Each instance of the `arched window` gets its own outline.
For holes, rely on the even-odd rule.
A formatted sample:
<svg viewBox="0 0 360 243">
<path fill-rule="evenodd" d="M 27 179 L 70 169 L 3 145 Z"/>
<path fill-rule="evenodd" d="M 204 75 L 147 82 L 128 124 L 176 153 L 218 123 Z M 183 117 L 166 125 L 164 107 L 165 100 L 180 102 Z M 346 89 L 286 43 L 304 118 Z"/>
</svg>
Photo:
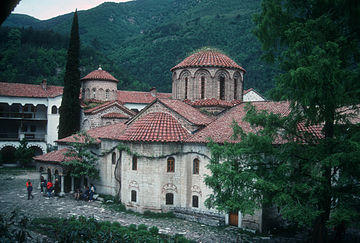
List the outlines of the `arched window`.
<svg viewBox="0 0 360 243">
<path fill-rule="evenodd" d="M 204 99 L 205 95 L 205 77 L 203 76 L 201 76 L 201 99 Z"/>
<path fill-rule="evenodd" d="M 114 151 L 112 154 L 112 164 L 116 164 L 116 154 Z"/>
<path fill-rule="evenodd" d="M 238 99 L 237 94 L 237 81 L 238 81 L 236 77 L 234 80 L 234 99 L 237 100 Z"/>
<path fill-rule="evenodd" d="M 132 202 L 136 202 L 137 200 L 137 192 L 134 190 L 132 190 L 131 193 L 131 200 Z"/>
<path fill-rule="evenodd" d="M 185 77 L 185 99 L 189 98 L 188 97 L 188 77 Z"/>
<path fill-rule="evenodd" d="M 222 74 L 220 77 L 220 90 L 219 92 L 220 100 L 224 100 L 225 98 L 225 78 Z"/>
<path fill-rule="evenodd" d="M 110 91 L 107 89 L 105 93 L 105 100 L 108 100 L 109 99 L 109 95 Z"/>
<path fill-rule="evenodd" d="M 166 205 L 173 205 L 174 203 L 174 197 L 173 193 L 167 193 L 166 196 Z"/>
<path fill-rule="evenodd" d="M 132 170 L 137 170 L 137 156 L 135 155 L 133 155 L 132 162 Z"/>
<path fill-rule="evenodd" d="M 167 172 L 174 172 L 175 170 L 175 159 L 173 157 L 169 157 L 167 160 Z"/>
<path fill-rule="evenodd" d="M 95 99 L 96 97 L 96 90 L 94 87 L 92 90 L 92 98 Z"/>
<path fill-rule="evenodd" d="M 57 108 L 54 104 L 54 106 L 52 106 L 51 113 L 53 114 L 57 114 L 58 110 L 57 112 Z"/>
<path fill-rule="evenodd" d="M 199 159 L 194 159 L 193 162 L 193 174 L 199 174 Z"/>
<path fill-rule="evenodd" d="M 199 200 L 198 196 L 194 195 L 192 197 L 192 207 L 198 208 L 199 202 Z"/>
</svg>

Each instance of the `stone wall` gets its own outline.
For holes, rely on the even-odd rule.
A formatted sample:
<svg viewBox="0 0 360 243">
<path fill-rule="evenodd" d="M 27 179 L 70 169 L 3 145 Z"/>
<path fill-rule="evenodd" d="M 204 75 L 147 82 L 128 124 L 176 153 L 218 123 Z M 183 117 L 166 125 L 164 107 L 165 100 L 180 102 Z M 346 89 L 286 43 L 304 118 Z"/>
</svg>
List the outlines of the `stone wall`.
<svg viewBox="0 0 360 243">
<path fill-rule="evenodd" d="M 214 226 L 221 226 L 225 225 L 225 215 L 211 212 L 209 211 L 192 210 L 185 208 L 175 207 L 169 210 L 169 211 L 173 212 L 176 217 L 184 219 L 190 221 L 197 222 L 203 224 Z"/>
<path fill-rule="evenodd" d="M 117 82 L 112 81 L 96 80 L 84 80 L 86 81 L 82 81 L 82 98 L 83 100 L 94 99 L 104 101 L 109 101 L 116 100 L 117 98 Z"/>
</svg>

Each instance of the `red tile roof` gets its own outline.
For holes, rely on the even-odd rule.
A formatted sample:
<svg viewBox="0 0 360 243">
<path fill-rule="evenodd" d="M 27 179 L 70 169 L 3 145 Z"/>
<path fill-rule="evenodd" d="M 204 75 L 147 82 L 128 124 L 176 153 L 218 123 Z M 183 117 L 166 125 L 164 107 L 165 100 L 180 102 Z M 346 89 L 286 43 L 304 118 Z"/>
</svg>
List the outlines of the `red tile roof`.
<svg viewBox="0 0 360 243">
<path fill-rule="evenodd" d="M 98 80 L 109 81 L 120 82 L 115 78 L 111 75 L 111 74 L 104 70 L 98 69 L 99 70 L 95 70 L 86 75 L 85 77 L 81 78 L 81 81 L 90 80 Z"/>
<path fill-rule="evenodd" d="M 36 85 L 32 84 L 10 83 L 0 82 L 0 95 L 3 96 L 22 97 L 26 97 L 45 98 L 52 97 L 61 96 L 63 92 L 63 87 L 57 86 L 49 86 L 44 90 L 41 85 L 42 84 Z"/>
<path fill-rule="evenodd" d="M 108 113 L 102 116 L 102 118 L 114 118 L 123 119 L 127 119 L 130 117 L 128 116 L 120 113 L 114 112 L 110 113 Z"/>
<path fill-rule="evenodd" d="M 185 138 L 191 134 L 172 116 L 168 113 L 160 112 L 155 112 L 148 114 L 131 124 L 122 135 L 118 137 L 118 140 L 129 141 L 138 141 L 161 142 L 179 142 L 184 141 Z"/>
<path fill-rule="evenodd" d="M 245 132 L 254 132 L 255 130 L 250 125 L 250 124 L 242 120 L 246 114 L 245 107 L 247 103 L 243 103 L 239 105 L 232 108 L 228 111 L 222 116 L 217 119 L 206 127 L 198 132 L 193 136 L 189 138 L 186 142 L 190 142 L 207 143 L 209 138 L 216 142 L 220 143 L 229 142 L 237 142 L 232 137 L 233 133 L 233 129 L 232 127 L 233 121 L 236 121 Z M 289 103 L 285 102 L 251 102 L 258 110 L 266 110 L 270 112 L 285 115 L 289 114 Z"/>
<path fill-rule="evenodd" d="M 94 128 L 87 131 L 87 134 L 96 140 L 97 144 L 101 142 L 100 138 L 110 139 L 114 139 L 119 137 L 124 131 L 127 126 L 126 124 L 122 123 L 115 123 L 117 124 L 113 124 Z M 75 134 L 59 140 L 55 142 L 62 143 L 85 142 L 83 137 L 78 135 L 79 134 Z"/>
<path fill-rule="evenodd" d="M 214 120 L 213 119 L 200 112 L 199 110 L 179 100 L 167 99 L 159 99 L 159 101 L 169 108 L 177 113 L 186 119 L 190 122 L 197 125 L 206 125 L 212 122 Z"/>
<path fill-rule="evenodd" d="M 245 69 L 240 66 L 226 55 L 222 53 L 210 50 L 206 50 L 204 51 L 200 51 L 186 58 L 181 62 L 171 69 L 171 71 L 173 71 L 180 68 L 193 67 L 217 67 L 230 68 L 239 69 L 245 72 Z"/>
<path fill-rule="evenodd" d="M 156 93 L 156 95 L 154 97 L 150 92 L 130 91 L 124 91 L 118 90 L 117 93 L 118 94 L 117 97 L 118 101 L 122 102 L 123 103 L 129 103 L 144 104 L 148 104 L 152 102 L 157 98 L 169 98 L 171 97 L 171 93 Z"/>
<path fill-rule="evenodd" d="M 99 112 L 107 109 L 113 106 L 116 106 L 126 113 L 131 116 L 134 116 L 136 113 L 133 111 L 129 109 L 123 105 L 118 101 L 110 101 L 105 103 L 104 103 L 95 107 L 85 110 L 84 111 L 85 114 L 95 114 Z"/>
<path fill-rule="evenodd" d="M 241 103 L 241 101 L 235 101 L 237 100 L 231 101 L 220 100 L 213 98 L 209 99 L 206 99 L 198 100 L 191 102 L 186 102 L 186 103 L 196 107 L 211 107 L 215 106 L 220 107 L 230 107 L 234 106 L 237 102 Z"/>
<path fill-rule="evenodd" d="M 68 149 L 66 148 L 62 148 L 64 149 L 54 151 L 41 155 L 32 158 L 35 160 L 41 162 L 53 162 L 60 163 L 65 161 L 69 161 L 75 158 L 67 157 L 64 154 L 68 152 Z"/>
</svg>

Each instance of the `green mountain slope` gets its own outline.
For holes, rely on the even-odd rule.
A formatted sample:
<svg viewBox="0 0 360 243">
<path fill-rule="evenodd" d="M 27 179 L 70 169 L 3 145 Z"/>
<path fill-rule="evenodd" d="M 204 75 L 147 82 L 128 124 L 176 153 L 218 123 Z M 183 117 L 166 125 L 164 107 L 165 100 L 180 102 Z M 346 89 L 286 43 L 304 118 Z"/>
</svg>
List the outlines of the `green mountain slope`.
<svg viewBox="0 0 360 243">
<path fill-rule="evenodd" d="M 261 51 L 260 45 L 252 33 L 253 26 L 252 15 L 260 10 L 260 0 L 138 0 L 124 3 L 104 3 L 95 8 L 85 11 L 79 11 L 80 36 L 82 43 L 83 56 L 88 56 L 82 59 L 82 74 L 89 72 L 101 64 L 107 70 L 119 79 L 124 80 L 122 87 L 140 89 L 146 89 L 151 86 L 155 86 L 161 91 L 171 91 L 171 74 L 169 70 L 193 51 L 204 46 L 210 46 L 222 50 L 239 64 L 247 70 L 245 81 L 245 88 L 254 87 L 263 93 L 273 86 L 272 78 L 276 70 L 260 61 Z M 32 21 L 27 25 L 22 21 L 16 20 L 19 16 L 11 15 L 4 25 L 20 26 L 30 26 L 36 29 L 50 29 L 62 34 L 68 35 L 71 24 L 72 13 L 44 21 Z"/>
</svg>

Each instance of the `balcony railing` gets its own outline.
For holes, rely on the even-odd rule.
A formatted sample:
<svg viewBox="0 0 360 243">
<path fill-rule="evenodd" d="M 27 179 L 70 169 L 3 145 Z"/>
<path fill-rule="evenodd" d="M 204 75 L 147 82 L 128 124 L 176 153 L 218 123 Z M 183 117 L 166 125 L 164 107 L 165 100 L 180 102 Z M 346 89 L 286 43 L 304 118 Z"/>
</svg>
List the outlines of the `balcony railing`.
<svg viewBox="0 0 360 243">
<path fill-rule="evenodd" d="M 27 141 L 39 141 L 41 142 L 46 140 L 46 134 L 44 133 L 5 133 L 0 133 L 0 140 L 3 141 L 19 141 L 24 138 L 26 138 Z"/>
<path fill-rule="evenodd" d="M 29 119 L 46 120 L 46 114 L 33 112 L 0 112 L 0 118 L 12 118 Z"/>
</svg>

